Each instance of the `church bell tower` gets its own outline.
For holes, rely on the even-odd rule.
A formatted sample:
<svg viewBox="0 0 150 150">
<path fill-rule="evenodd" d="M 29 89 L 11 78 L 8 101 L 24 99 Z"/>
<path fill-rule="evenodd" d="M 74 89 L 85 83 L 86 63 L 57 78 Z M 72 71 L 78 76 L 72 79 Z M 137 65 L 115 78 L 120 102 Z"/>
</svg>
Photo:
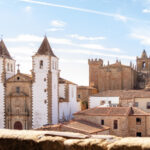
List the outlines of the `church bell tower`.
<svg viewBox="0 0 150 150">
<path fill-rule="evenodd" d="M 59 73 L 58 66 L 58 59 L 53 52 L 51 47 L 46 36 L 45 37 L 41 45 L 36 54 L 32 57 L 33 63 L 33 67 L 32 72 L 33 76 L 32 95 L 32 100 L 33 98 L 32 105 L 32 124 L 33 128 L 37 128 L 42 126 L 45 124 L 57 124 L 58 122 L 58 77 Z"/>
</svg>

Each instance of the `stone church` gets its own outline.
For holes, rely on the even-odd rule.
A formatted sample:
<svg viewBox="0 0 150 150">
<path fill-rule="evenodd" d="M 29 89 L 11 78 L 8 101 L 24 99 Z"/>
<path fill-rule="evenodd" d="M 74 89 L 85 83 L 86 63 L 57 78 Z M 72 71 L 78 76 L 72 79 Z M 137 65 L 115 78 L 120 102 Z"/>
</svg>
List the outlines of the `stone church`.
<svg viewBox="0 0 150 150">
<path fill-rule="evenodd" d="M 90 59 L 88 60 L 89 68 L 89 86 L 95 87 L 100 93 L 100 91 L 113 90 L 121 90 L 138 89 L 142 89 L 147 88 L 148 84 L 149 86 L 150 74 L 150 57 L 148 57 L 145 50 L 143 50 L 141 57 L 137 57 L 136 60 L 136 66 L 134 66 L 131 62 L 129 66 L 121 64 L 121 61 L 116 60 L 116 63 L 112 64 L 110 64 L 104 65 L 102 59 L 94 59 L 96 60 Z"/>
<path fill-rule="evenodd" d="M 67 80 L 60 78 L 59 61 L 58 57 L 54 54 L 50 45 L 48 41 L 47 37 L 45 37 L 40 47 L 34 56 L 32 56 L 32 71 L 31 75 L 27 74 L 21 73 L 18 66 L 17 74 L 15 71 L 15 60 L 11 56 L 2 39 L 0 42 L 0 128 L 17 129 L 27 129 L 38 128 L 46 124 L 56 124 L 60 122 L 68 120 L 72 118 L 72 114 L 80 110 L 80 105 L 77 99 L 77 85 Z"/>
</svg>

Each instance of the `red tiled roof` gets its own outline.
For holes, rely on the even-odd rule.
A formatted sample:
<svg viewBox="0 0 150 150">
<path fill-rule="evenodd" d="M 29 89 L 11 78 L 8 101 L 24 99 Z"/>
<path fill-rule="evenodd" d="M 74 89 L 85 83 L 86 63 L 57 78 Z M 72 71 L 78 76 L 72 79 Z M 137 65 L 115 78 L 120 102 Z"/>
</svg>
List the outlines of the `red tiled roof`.
<svg viewBox="0 0 150 150">
<path fill-rule="evenodd" d="M 109 130 L 109 127 L 105 126 L 96 125 L 96 124 L 86 121 L 82 120 L 72 120 L 74 121 L 70 121 L 69 123 L 65 124 L 63 124 L 63 126 L 68 128 L 73 129 L 80 133 L 91 134 L 98 133 L 96 132 L 101 132 L 107 130 Z"/>
<path fill-rule="evenodd" d="M 121 100 L 126 99 L 141 98 L 150 98 L 150 92 L 145 90 L 106 90 L 108 91 L 103 91 L 97 94 L 92 95 L 92 96 L 99 97 L 119 97 Z"/>
<path fill-rule="evenodd" d="M 71 84 L 78 85 L 74 83 L 65 79 L 60 77 L 59 79 L 59 83 Z"/>
<path fill-rule="evenodd" d="M 73 115 L 84 115 L 99 116 L 124 116 L 139 115 L 150 115 L 150 114 L 149 114 L 145 112 L 140 109 L 133 107 L 96 107 L 94 108 L 93 108 L 82 111 L 76 113 Z"/>
</svg>

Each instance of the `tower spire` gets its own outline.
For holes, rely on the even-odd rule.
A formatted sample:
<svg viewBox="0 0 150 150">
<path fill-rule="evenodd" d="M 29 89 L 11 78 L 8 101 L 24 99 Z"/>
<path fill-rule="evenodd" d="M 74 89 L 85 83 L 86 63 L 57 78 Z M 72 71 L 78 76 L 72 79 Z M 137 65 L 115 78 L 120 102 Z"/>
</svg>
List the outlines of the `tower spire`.
<svg viewBox="0 0 150 150">
<path fill-rule="evenodd" d="M 49 55 L 55 57 L 56 57 L 52 50 L 52 49 L 49 43 L 46 35 L 44 37 L 44 41 L 43 39 L 42 43 L 39 48 L 36 54 L 43 55 Z"/>
<path fill-rule="evenodd" d="M 147 54 L 145 50 L 145 48 L 142 53 L 141 59 L 142 58 L 147 58 Z"/>
</svg>

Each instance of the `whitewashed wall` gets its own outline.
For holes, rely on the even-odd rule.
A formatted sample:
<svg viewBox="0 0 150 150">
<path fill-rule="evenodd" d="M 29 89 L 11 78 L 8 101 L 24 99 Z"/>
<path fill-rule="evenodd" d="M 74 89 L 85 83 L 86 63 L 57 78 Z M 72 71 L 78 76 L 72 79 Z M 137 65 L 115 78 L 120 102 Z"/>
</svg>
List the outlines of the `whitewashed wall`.
<svg viewBox="0 0 150 150">
<path fill-rule="evenodd" d="M 0 58 L 0 128 L 4 128 L 4 115 L 5 117 L 4 110 L 4 97 L 5 93 L 3 92 L 5 92 L 5 88 L 3 83 L 2 82 L 2 74 L 4 70 L 3 67 L 3 60 L 4 59 Z"/>
<path fill-rule="evenodd" d="M 108 104 L 109 101 L 111 101 L 111 104 L 118 105 L 119 103 L 119 97 L 98 97 L 90 96 L 89 99 L 89 108 L 93 108 L 97 106 L 100 106 L 101 102 L 101 101 L 105 101 L 105 104 Z"/>
<path fill-rule="evenodd" d="M 76 94 L 77 90 L 77 86 L 72 84 L 69 84 L 69 102 L 63 102 L 59 103 L 59 120 L 63 120 L 65 116 L 66 121 L 67 120 L 69 120 L 73 118 L 73 114 L 76 112 L 80 111 L 81 110 L 80 106 L 80 102 L 77 102 L 77 96 Z"/>
<path fill-rule="evenodd" d="M 58 68 L 58 59 L 55 57 L 51 57 L 51 63 L 52 79 L 52 124 L 57 124 L 58 122 L 58 71 L 59 73 Z"/>
<path fill-rule="evenodd" d="M 61 98 L 65 98 L 65 88 L 66 84 L 59 84 L 59 97 Z"/>
<path fill-rule="evenodd" d="M 45 99 L 47 102 L 48 98 L 48 94 L 46 90 L 46 92 L 43 90 L 47 89 L 48 81 L 47 74 L 48 76 L 49 64 L 49 57 L 47 56 L 41 55 L 39 56 L 33 57 L 33 70 L 35 74 L 35 81 L 32 85 L 32 109 L 32 123 L 33 128 L 37 128 L 43 126 L 43 125 L 48 123 L 48 103 L 45 103 Z M 42 59 L 43 61 L 43 69 L 41 69 L 39 68 L 39 64 Z M 46 78 L 46 81 L 44 81 L 44 78 Z"/>
</svg>

